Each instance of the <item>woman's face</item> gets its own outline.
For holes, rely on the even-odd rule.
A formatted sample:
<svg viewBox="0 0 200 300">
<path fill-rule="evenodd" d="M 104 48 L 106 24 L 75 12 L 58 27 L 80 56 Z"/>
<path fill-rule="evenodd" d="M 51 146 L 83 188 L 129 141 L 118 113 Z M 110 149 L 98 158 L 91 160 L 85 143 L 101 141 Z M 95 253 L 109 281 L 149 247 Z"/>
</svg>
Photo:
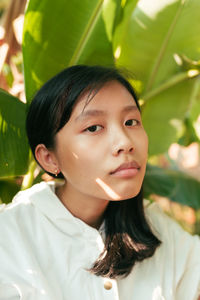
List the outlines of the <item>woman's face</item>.
<svg viewBox="0 0 200 300">
<path fill-rule="evenodd" d="M 144 177 L 147 159 L 148 145 L 148 139 L 142 124 L 140 113 L 132 96 L 125 87 L 116 81 L 113 81 L 105 84 L 89 103 L 85 106 L 87 99 L 87 95 L 83 96 L 76 104 L 69 120 L 66 124 L 56 135 L 56 148 L 54 153 L 59 167 L 67 182 L 67 188 L 69 188 L 80 196 L 82 195 L 107 200 L 121 200 L 130 198 L 135 196 L 139 193 Z"/>
</svg>

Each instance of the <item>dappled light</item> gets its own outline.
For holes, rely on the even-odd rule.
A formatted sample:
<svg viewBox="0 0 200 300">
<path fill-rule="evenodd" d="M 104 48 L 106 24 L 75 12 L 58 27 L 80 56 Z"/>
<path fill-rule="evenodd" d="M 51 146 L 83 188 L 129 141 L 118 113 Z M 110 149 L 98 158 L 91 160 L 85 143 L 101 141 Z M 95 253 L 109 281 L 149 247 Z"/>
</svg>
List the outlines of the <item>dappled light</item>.
<svg viewBox="0 0 200 300">
<path fill-rule="evenodd" d="M 104 181 L 99 178 L 98 178 L 95 180 L 97 184 L 101 187 L 108 197 L 114 200 L 120 200 L 120 196 L 114 191 L 113 190 L 110 186 L 107 185 Z"/>
<path fill-rule="evenodd" d="M 78 159 L 78 155 L 76 153 L 72 152 L 72 155 L 77 159 Z"/>
<path fill-rule="evenodd" d="M 117 60 L 120 56 L 121 54 L 121 46 L 118 46 L 115 51 L 114 55 Z"/>
</svg>

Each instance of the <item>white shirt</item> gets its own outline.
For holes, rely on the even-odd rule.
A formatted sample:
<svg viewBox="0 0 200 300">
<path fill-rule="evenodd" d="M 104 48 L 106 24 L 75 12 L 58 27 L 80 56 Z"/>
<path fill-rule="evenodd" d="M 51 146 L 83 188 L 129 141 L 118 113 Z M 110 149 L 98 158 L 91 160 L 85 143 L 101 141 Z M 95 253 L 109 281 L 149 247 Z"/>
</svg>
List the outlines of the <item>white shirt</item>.
<svg viewBox="0 0 200 300">
<path fill-rule="evenodd" d="M 102 237 L 99 231 L 89 226 L 71 214 L 63 205 L 54 193 L 55 184 L 42 182 L 25 191 L 18 193 L 11 204 L 2 206 L 0 216 L 0 300 L 82 300 L 196 300 L 199 292 L 200 282 L 200 242 L 199 237 L 192 237 L 181 229 L 179 225 L 164 214 L 157 204 L 146 205 L 145 213 L 154 231 L 162 243 L 153 256 L 135 265 L 130 275 L 124 279 L 111 280 L 94 275 L 85 269 L 90 268 L 103 249 L 104 245 Z M 110 289 L 104 288 L 110 284 Z"/>
</svg>

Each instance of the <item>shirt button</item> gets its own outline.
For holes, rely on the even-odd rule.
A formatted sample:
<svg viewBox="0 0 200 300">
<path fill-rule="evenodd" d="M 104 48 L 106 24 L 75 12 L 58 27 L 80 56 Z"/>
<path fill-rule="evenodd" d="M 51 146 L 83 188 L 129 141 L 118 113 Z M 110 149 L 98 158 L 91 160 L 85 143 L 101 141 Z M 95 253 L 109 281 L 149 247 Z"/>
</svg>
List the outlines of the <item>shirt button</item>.
<svg viewBox="0 0 200 300">
<path fill-rule="evenodd" d="M 112 282 L 108 281 L 105 281 L 104 283 L 104 287 L 106 290 L 110 290 L 112 287 Z"/>
</svg>

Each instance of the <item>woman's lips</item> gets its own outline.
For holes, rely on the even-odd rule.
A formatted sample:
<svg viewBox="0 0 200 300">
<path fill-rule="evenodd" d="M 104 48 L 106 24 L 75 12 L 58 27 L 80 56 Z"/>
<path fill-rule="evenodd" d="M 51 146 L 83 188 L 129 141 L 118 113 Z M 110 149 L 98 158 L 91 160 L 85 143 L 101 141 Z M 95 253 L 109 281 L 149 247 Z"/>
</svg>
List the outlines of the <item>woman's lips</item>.
<svg viewBox="0 0 200 300">
<path fill-rule="evenodd" d="M 136 175 L 139 172 L 140 168 L 139 164 L 135 161 L 131 161 L 133 162 L 124 163 L 120 165 L 120 166 L 110 173 L 112 175 L 116 177 L 125 178 L 132 177 Z"/>
</svg>

